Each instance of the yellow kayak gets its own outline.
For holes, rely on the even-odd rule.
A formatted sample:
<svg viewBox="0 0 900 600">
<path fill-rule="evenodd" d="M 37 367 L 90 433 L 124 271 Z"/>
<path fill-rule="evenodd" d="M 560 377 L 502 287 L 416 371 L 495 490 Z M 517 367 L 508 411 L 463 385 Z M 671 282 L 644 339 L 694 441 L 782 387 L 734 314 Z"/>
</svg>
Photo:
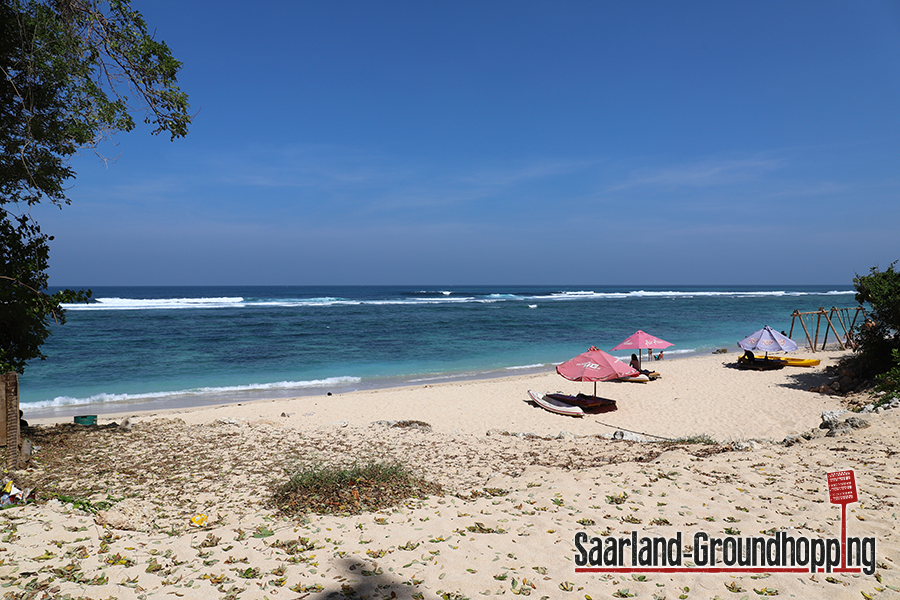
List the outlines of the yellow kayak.
<svg viewBox="0 0 900 600">
<path fill-rule="evenodd" d="M 820 359 L 808 359 L 791 357 L 781 356 L 771 356 L 770 359 L 776 359 L 785 362 L 787 366 L 792 366 L 809 367 L 818 366 L 820 363 Z M 755 355 L 755 359 L 764 359 L 765 355 Z"/>
</svg>

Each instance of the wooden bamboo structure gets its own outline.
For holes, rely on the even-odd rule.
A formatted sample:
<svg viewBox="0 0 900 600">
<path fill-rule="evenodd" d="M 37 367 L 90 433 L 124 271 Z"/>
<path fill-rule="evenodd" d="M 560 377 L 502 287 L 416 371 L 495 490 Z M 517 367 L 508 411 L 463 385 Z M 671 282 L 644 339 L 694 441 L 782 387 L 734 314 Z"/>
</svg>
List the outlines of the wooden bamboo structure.
<svg viewBox="0 0 900 600">
<path fill-rule="evenodd" d="M 5 464 L 7 469 L 15 469 L 18 463 L 19 453 L 20 424 L 19 409 L 18 381 L 16 372 L 10 372 L 0 375 L 0 401 L 2 405 L 0 409 L 0 418 L 4 422 L 0 422 L 0 446 L 5 446 Z"/>
<path fill-rule="evenodd" d="M 795 310 L 792 314 L 792 320 L 791 329 L 788 337 L 792 336 L 796 320 L 798 319 L 807 339 L 809 349 L 813 352 L 817 351 L 820 333 L 824 320 L 824 329 L 821 349 L 824 350 L 827 343 L 829 331 L 833 332 L 835 339 L 842 350 L 846 350 L 848 346 L 852 345 L 852 332 L 861 312 L 863 320 L 865 320 L 865 310 L 861 305 L 854 308 L 840 308 L 832 307 L 829 312 L 822 306 L 817 311 L 802 312 Z M 816 324 L 814 338 L 810 334 L 813 316 L 815 316 Z M 833 322 L 837 321 L 843 331 L 843 335 L 839 334 Z M 810 328 L 806 327 L 809 320 Z"/>
<path fill-rule="evenodd" d="M 861 305 L 854 308 L 840 308 L 832 307 L 829 316 L 831 320 L 837 319 L 844 333 L 844 338 L 847 346 L 852 346 L 852 336 L 854 328 L 860 315 L 862 315 L 862 321 L 865 322 L 866 316 L 864 308 Z M 851 310 L 852 312 L 852 321 L 851 318 Z"/>
</svg>

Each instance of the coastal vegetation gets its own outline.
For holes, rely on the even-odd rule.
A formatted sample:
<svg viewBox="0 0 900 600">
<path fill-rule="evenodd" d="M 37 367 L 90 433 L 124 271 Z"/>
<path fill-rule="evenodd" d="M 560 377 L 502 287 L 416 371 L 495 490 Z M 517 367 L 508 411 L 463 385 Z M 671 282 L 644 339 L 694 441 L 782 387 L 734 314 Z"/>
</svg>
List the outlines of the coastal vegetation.
<svg viewBox="0 0 900 600">
<path fill-rule="evenodd" d="M 441 493 L 441 486 L 416 477 L 401 463 L 377 463 L 373 462 L 362 466 L 356 465 L 348 468 L 331 466 L 315 466 L 302 469 L 275 490 L 274 502 L 281 511 L 291 515 L 296 515 L 311 512 L 322 514 L 355 514 L 396 506 L 406 499 Z"/>
<path fill-rule="evenodd" d="M 872 267 L 868 275 L 857 275 L 854 279 L 854 285 L 857 291 L 856 299 L 860 304 L 868 303 L 871 310 L 865 323 L 856 330 L 854 361 L 858 369 L 867 376 L 873 377 L 879 381 L 874 391 L 882 393 L 880 402 L 888 401 L 893 398 L 900 398 L 900 273 L 895 268 L 897 261 L 881 272 L 877 267 Z"/>
<path fill-rule="evenodd" d="M 166 44 L 151 37 L 141 14 L 131 8 L 129 1 L 85 2 L 78 0 L 0 0 L 0 239 L 0 372 L 15 371 L 21 374 L 29 360 L 44 358 L 40 351 L 53 323 L 65 322 L 61 303 L 88 301 L 90 292 L 67 290 L 52 294 L 47 293 L 50 235 L 43 232 L 29 210 L 34 204 L 47 203 L 60 208 L 70 203 L 67 194 L 75 174 L 69 160 L 82 148 L 98 149 L 100 143 L 115 133 L 135 129 L 134 113 L 142 112 L 154 135 L 167 131 L 173 139 L 186 136 L 191 119 L 187 95 L 178 88 L 176 76 L 182 64 L 175 60 Z"/>
</svg>

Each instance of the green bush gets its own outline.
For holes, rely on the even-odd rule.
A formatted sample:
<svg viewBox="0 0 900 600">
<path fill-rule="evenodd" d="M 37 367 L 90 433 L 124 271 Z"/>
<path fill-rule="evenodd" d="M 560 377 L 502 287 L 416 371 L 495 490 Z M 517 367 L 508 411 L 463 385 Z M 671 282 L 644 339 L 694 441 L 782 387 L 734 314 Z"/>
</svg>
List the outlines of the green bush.
<svg viewBox="0 0 900 600">
<path fill-rule="evenodd" d="M 370 463 L 364 466 L 345 468 L 316 466 L 301 470 L 274 491 L 274 503 L 281 511 L 293 515 L 311 512 L 323 514 L 355 514 L 366 511 L 374 511 L 396 505 L 409 498 L 420 497 L 430 493 L 441 493 L 441 486 L 412 476 L 403 465 L 396 463 Z"/>
<path fill-rule="evenodd" d="M 873 392 L 883 392 L 883 394 L 874 405 L 878 406 L 888 403 L 895 398 L 900 399 L 900 350 L 896 349 L 892 350 L 893 367 L 889 370 L 875 377 L 879 382 Z"/>
<path fill-rule="evenodd" d="M 856 300 L 861 304 L 868 303 L 871 308 L 866 321 L 855 330 L 855 348 L 858 359 L 857 363 L 865 376 L 874 376 L 884 373 L 891 369 L 893 352 L 900 349 L 900 273 L 895 270 L 896 261 L 883 271 L 878 271 L 877 267 L 872 267 L 869 274 L 864 276 L 857 275 L 854 279 L 854 285 L 857 289 Z"/>
</svg>

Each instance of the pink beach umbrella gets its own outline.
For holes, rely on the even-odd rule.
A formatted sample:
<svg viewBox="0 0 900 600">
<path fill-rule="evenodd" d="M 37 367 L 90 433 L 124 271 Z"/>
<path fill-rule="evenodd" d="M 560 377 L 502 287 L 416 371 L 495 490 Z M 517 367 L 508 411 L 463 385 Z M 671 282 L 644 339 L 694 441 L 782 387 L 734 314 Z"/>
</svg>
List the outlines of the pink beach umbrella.
<svg viewBox="0 0 900 600">
<path fill-rule="evenodd" d="M 601 350 L 592 347 L 589 351 L 579 355 L 557 366 L 557 373 L 567 379 L 573 381 L 594 381 L 594 394 L 596 398 L 596 382 L 634 376 L 639 375 L 639 371 Z"/>
<path fill-rule="evenodd" d="M 648 355 L 651 349 L 665 349 L 673 344 L 659 338 L 646 333 L 640 329 L 611 350 L 636 350 L 640 361 L 642 349 L 648 349 Z"/>
</svg>

